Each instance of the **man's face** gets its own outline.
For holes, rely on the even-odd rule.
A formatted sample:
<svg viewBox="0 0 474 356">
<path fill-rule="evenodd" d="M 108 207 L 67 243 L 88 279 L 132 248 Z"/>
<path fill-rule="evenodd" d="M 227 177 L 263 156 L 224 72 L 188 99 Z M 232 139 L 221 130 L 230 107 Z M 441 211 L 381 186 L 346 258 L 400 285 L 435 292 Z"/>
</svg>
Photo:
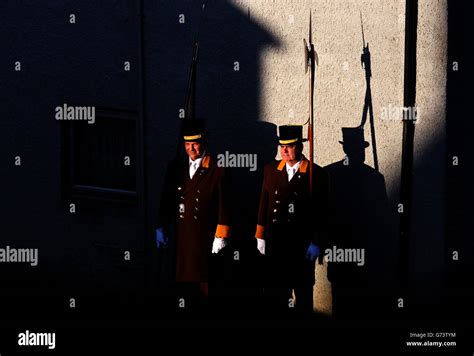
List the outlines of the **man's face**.
<svg viewBox="0 0 474 356">
<path fill-rule="evenodd" d="M 202 155 L 202 146 L 200 142 L 185 142 L 185 150 L 187 154 L 191 159 L 192 160 L 194 160 L 198 158 Z"/>
<path fill-rule="evenodd" d="M 280 145 L 280 154 L 282 158 L 284 161 L 293 162 L 299 159 L 299 158 L 301 154 L 299 147 L 295 144 L 291 144 L 289 145 Z"/>
</svg>

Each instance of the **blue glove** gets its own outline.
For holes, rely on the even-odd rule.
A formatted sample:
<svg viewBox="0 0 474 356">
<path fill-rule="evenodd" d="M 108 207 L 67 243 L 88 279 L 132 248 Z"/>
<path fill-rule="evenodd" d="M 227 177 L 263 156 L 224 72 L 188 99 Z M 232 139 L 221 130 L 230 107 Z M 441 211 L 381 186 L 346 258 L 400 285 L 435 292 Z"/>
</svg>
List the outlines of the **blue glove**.
<svg viewBox="0 0 474 356">
<path fill-rule="evenodd" d="M 318 246 L 313 243 L 311 243 L 308 248 L 307 252 L 306 253 L 306 259 L 310 261 L 314 261 L 320 254 L 320 250 Z"/>
<path fill-rule="evenodd" d="M 168 238 L 164 235 L 162 227 L 158 229 L 156 229 L 156 241 L 157 247 L 158 249 L 162 248 L 167 247 L 168 242 Z"/>
</svg>

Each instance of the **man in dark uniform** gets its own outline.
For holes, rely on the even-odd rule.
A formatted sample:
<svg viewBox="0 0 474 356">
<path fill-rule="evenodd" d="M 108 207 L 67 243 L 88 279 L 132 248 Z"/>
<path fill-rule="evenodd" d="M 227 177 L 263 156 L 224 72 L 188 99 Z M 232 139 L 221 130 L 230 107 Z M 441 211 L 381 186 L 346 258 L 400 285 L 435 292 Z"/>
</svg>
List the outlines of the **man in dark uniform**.
<svg viewBox="0 0 474 356">
<path fill-rule="evenodd" d="M 182 136 L 187 157 L 173 160 L 169 165 L 166 175 L 159 212 L 156 240 L 158 248 L 166 247 L 171 231 L 175 231 L 173 244 L 175 252 L 176 272 L 176 282 L 181 285 L 186 284 L 200 287 L 201 293 L 207 296 L 208 292 L 209 270 L 209 264 L 211 253 L 218 253 L 226 244 L 226 240 L 231 234 L 229 205 L 229 178 L 225 168 L 217 166 L 217 161 L 205 151 L 205 142 L 204 121 L 197 119 L 183 120 Z"/>
<path fill-rule="evenodd" d="M 328 176 L 321 167 L 313 163 L 313 171 L 312 194 L 310 193 L 309 162 L 302 153 L 303 147 L 302 126 L 290 125 L 278 127 L 280 134 L 278 141 L 282 160 L 273 162 L 265 166 L 263 183 L 261 193 L 256 233 L 258 251 L 265 256 L 265 294 L 278 302 L 279 306 L 288 308 L 294 305 L 296 309 L 309 312 L 313 310 L 313 286 L 315 282 L 315 261 L 324 247 L 328 215 Z M 293 305 L 292 291 L 296 297 Z"/>
</svg>

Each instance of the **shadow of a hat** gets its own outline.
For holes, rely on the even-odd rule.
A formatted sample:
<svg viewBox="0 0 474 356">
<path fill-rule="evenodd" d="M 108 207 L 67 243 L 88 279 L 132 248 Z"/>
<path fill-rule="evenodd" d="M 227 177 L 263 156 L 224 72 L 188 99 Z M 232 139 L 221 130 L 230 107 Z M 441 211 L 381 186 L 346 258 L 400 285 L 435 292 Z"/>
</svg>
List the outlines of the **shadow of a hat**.
<svg viewBox="0 0 474 356">
<path fill-rule="evenodd" d="M 369 144 L 364 138 L 364 130 L 361 128 L 346 128 L 342 127 L 342 133 L 343 141 L 338 142 L 345 147 L 357 149 L 361 149 L 368 148 Z"/>
</svg>

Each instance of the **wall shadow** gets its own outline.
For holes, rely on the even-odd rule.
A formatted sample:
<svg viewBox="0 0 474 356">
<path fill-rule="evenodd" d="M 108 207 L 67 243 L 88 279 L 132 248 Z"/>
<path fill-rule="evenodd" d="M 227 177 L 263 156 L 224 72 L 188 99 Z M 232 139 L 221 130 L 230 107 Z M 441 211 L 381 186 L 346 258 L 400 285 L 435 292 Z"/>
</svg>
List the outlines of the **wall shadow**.
<svg viewBox="0 0 474 356">
<path fill-rule="evenodd" d="M 371 141 L 374 164 L 375 171 L 379 171 L 379 167 L 377 151 L 374 118 L 372 102 L 371 82 L 372 72 L 371 54 L 369 48 L 369 42 L 366 46 L 365 43 L 363 49 L 361 56 L 361 64 L 363 67 L 365 72 L 366 86 L 366 91 L 363 108 L 362 115 L 361 123 L 359 127 L 363 129 L 369 115 L 369 125 L 371 133 Z"/>
<path fill-rule="evenodd" d="M 472 183 L 474 179 L 474 160 L 471 145 L 471 134 L 474 129 L 474 122 L 466 117 L 466 113 L 470 111 L 471 92 L 469 88 L 474 78 L 472 66 L 467 66 L 457 71 L 453 70 L 454 63 L 472 63 L 474 58 L 472 51 L 467 45 L 469 36 L 469 31 L 472 26 L 472 14 L 474 6 L 472 3 L 462 3 L 452 0 L 448 0 L 448 39 L 447 82 L 447 101 L 446 124 L 447 139 L 446 166 L 447 182 L 446 200 L 447 208 L 446 216 L 445 245 L 446 253 L 444 253 L 446 288 L 443 298 L 446 317 L 464 320 L 472 320 L 474 316 L 474 310 L 472 303 L 474 296 L 474 241 L 472 237 L 472 229 L 471 220 L 473 209 L 474 191 Z M 454 165 L 454 156 L 459 160 L 459 164 Z M 458 259 L 453 258 L 455 251 L 460 255 Z"/>
<path fill-rule="evenodd" d="M 359 128 L 344 129 L 344 141 L 340 141 L 346 157 L 325 167 L 330 176 L 330 221 L 329 246 L 326 250 L 326 258 L 328 262 L 328 279 L 332 283 L 333 303 L 333 314 L 335 318 L 362 318 L 386 316 L 389 309 L 388 300 L 394 279 L 389 276 L 395 269 L 394 251 L 390 247 L 395 242 L 391 222 L 384 176 L 373 168 L 365 164 L 365 152 L 368 144 L 363 137 L 363 130 Z"/>
<path fill-rule="evenodd" d="M 23 264 L 0 265 L 2 320 L 41 317 L 50 318 L 64 314 L 66 295 L 75 296 L 85 310 L 100 311 L 104 289 L 117 289 L 124 294 L 141 286 L 143 271 L 140 254 L 143 250 L 142 238 L 136 238 L 142 226 L 136 205 L 127 207 L 115 204 L 83 204 L 76 201 L 76 213 L 72 215 L 66 207 L 72 201 L 63 201 L 61 191 L 63 162 L 61 128 L 63 123 L 54 119 L 55 108 L 65 103 L 137 111 L 138 95 L 138 78 L 135 65 L 137 61 L 137 23 L 135 1 L 102 2 L 84 1 L 71 7 L 71 2 L 52 0 L 45 6 L 30 2 L 2 2 L 0 10 L 4 27 L 0 39 L 8 48 L 0 60 L 2 82 L 0 92 L 5 101 L 0 110 L 2 125 L 0 147 L 2 166 L 2 182 L 5 187 L 2 202 L 3 219 L 6 223 L 3 228 L 1 245 L 22 248 L 37 248 L 39 264 L 35 267 Z M 132 266 L 126 264 L 122 258 L 124 250 L 132 251 L 136 258 Z M 17 155 L 21 156 L 22 166 L 10 164 Z M 124 71 L 125 60 L 132 62 L 132 70 Z M 70 13 L 75 13 L 76 23 L 70 23 Z M 21 62 L 21 70 L 13 70 L 16 62 Z M 85 308 L 89 297 L 91 309 Z"/>
</svg>

